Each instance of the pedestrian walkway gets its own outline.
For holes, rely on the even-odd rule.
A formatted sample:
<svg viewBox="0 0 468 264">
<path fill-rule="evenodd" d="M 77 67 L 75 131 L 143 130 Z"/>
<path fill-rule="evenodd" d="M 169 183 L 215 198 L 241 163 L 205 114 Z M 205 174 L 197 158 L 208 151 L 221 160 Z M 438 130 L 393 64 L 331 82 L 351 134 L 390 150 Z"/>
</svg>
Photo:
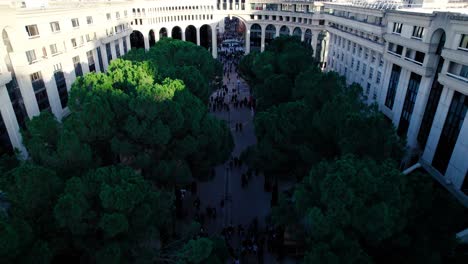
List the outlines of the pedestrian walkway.
<svg viewBox="0 0 468 264">
<path fill-rule="evenodd" d="M 215 176 L 210 182 L 198 182 L 198 192 L 201 203 L 201 210 L 207 207 L 216 208 L 216 219 L 212 218 L 205 222 L 205 230 L 210 234 L 221 234 L 226 227 L 237 227 L 241 225 L 246 229 L 256 218 L 258 221 L 258 226 L 261 231 L 266 229 L 265 218 L 270 214 L 271 192 L 264 192 L 264 176 L 252 174 L 248 181 L 247 185 L 242 186 L 242 175 L 246 174 L 248 167 L 244 164 L 238 167 L 230 165 L 229 160 L 225 163 L 215 168 Z M 226 111 L 223 107 L 211 113 L 218 118 L 226 121 L 231 130 L 235 144 L 231 157 L 239 157 L 242 152 L 249 146 L 255 144 L 256 140 L 253 123 L 253 111 L 247 106 L 239 107 L 235 108 L 233 103 L 231 103 L 231 97 L 236 94 L 239 101 L 250 96 L 250 90 L 247 84 L 242 80 L 238 84 L 236 70 L 232 66 L 232 70 L 225 76 L 223 82 L 227 87 L 228 91 L 224 97 L 224 103 L 229 104 L 229 111 Z M 263 255 L 263 261 L 251 254 L 246 254 L 241 263 L 260 263 L 258 262 L 273 264 L 277 263 L 274 257 L 267 252 L 265 242 L 262 246 Z M 236 255 L 240 255 L 242 245 L 241 240 L 238 235 L 234 235 L 230 243 Z M 242 132 L 237 131 L 236 126 L 240 122 L 242 125 Z M 220 90 L 212 94 L 215 95 L 220 94 Z M 281 263 L 296 263 L 292 262 L 284 261 Z M 238 89 L 234 94 L 233 89 Z M 232 263 L 232 259 L 227 263 Z"/>
</svg>

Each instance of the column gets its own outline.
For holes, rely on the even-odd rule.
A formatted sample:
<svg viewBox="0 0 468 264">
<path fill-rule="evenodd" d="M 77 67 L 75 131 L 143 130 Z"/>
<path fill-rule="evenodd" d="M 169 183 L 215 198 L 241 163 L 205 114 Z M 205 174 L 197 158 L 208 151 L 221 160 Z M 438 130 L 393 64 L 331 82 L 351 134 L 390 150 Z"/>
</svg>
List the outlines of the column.
<svg viewBox="0 0 468 264">
<path fill-rule="evenodd" d="M 265 45 L 266 25 L 261 25 L 261 51 L 262 53 L 265 49 Z"/>
<path fill-rule="evenodd" d="M 118 40 L 120 52 L 121 56 L 125 55 L 125 52 L 123 46 L 123 41 L 126 41 L 122 38 L 119 38 Z"/>
<path fill-rule="evenodd" d="M 57 120 L 61 120 L 63 113 L 63 111 L 61 106 L 60 99 L 55 81 L 54 74 L 51 67 L 45 67 L 41 70 L 43 78 L 44 84 L 46 88 L 48 98 L 52 113 L 54 114 L 57 119 Z M 79 54 L 80 58 L 80 61 L 84 60 L 81 58 L 82 54 Z M 83 72 L 85 67 L 83 67 L 83 62 L 82 64 Z"/>
<path fill-rule="evenodd" d="M 103 72 L 107 71 L 108 65 L 107 56 L 107 52 L 105 44 L 102 44 L 100 47 L 101 53 L 103 64 L 104 69 Z"/>
<path fill-rule="evenodd" d="M 159 30 L 153 29 L 155 36 L 155 42 L 158 42 L 160 39 Z"/>
<path fill-rule="evenodd" d="M 196 27 L 196 42 L 197 46 L 200 46 L 201 42 L 200 37 L 200 28 L 198 27 Z"/>
<path fill-rule="evenodd" d="M 29 74 L 20 74 L 22 75 L 17 75 L 17 81 L 23 98 L 23 102 L 27 113 L 29 118 L 39 115 L 39 109 L 34 92 Z"/>
<path fill-rule="evenodd" d="M 276 33 L 275 32 L 275 37 L 279 37 L 280 35 L 280 31 L 281 25 L 275 25 Z"/>
<path fill-rule="evenodd" d="M 246 25 L 247 26 L 245 27 L 249 29 L 246 29 L 246 33 L 245 38 L 245 53 L 246 55 L 250 53 L 250 26 Z"/>
<path fill-rule="evenodd" d="M 186 41 L 186 33 L 185 35 L 186 31 L 186 28 L 185 30 L 181 28 L 181 39 L 182 41 Z"/>
<path fill-rule="evenodd" d="M 172 27 L 171 29 L 167 28 L 167 36 L 168 38 L 172 38 Z"/>
<path fill-rule="evenodd" d="M 305 38 L 305 29 L 302 29 L 301 27 L 301 41 L 304 42 Z"/>
<path fill-rule="evenodd" d="M 211 25 L 212 33 L 212 52 L 213 58 L 217 58 L 217 36 L 216 25 Z"/>
<path fill-rule="evenodd" d="M 149 44 L 149 36 L 146 34 L 144 34 L 144 47 L 146 51 L 148 51 L 150 47 Z M 111 46 L 111 51 L 113 50 Z M 115 58 L 114 55 L 113 58 Z"/>
<path fill-rule="evenodd" d="M 125 38 L 125 40 L 127 44 L 127 49 L 128 51 L 127 52 L 131 50 L 131 46 L 130 35 L 127 35 Z"/>
<path fill-rule="evenodd" d="M 434 118 L 433 122 L 423 155 L 422 159 L 428 163 L 431 164 L 434 157 L 435 153 L 438 143 L 445 121 L 448 112 L 454 93 L 454 91 L 444 86 Z"/>
<path fill-rule="evenodd" d="M 312 31 L 312 38 L 311 42 L 313 54 L 314 57 L 317 57 L 318 53 L 317 55 L 316 49 L 317 51 L 317 46 L 318 36 L 320 32 L 321 31 Z"/>
<path fill-rule="evenodd" d="M 25 148 L 22 143 L 22 138 L 20 133 L 20 129 L 11 102 L 7 89 L 4 85 L 0 85 L 0 113 L 2 117 L 11 143 L 14 149 L 20 150 L 20 154 L 22 158 L 27 158 L 27 152 Z"/>
</svg>

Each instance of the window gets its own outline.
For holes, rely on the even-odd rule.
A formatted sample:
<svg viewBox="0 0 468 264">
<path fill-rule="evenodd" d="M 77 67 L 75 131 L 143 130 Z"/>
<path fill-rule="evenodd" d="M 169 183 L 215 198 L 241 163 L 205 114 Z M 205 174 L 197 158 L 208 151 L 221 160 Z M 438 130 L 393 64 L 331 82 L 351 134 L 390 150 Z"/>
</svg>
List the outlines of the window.
<svg viewBox="0 0 468 264">
<path fill-rule="evenodd" d="M 116 12 L 116 19 L 120 19 L 120 13 L 118 12 Z"/>
<path fill-rule="evenodd" d="M 468 34 L 462 34 L 461 36 L 461 40 L 459 45 L 459 49 L 465 50 L 468 51 Z"/>
<path fill-rule="evenodd" d="M 29 63 L 30 64 L 34 63 L 34 61 L 35 63 L 37 59 L 36 57 L 35 50 L 28 50 L 30 51 L 26 51 L 26 56 Z"/>
<path fill-rule="evenodd" d="M 29 37 L 34 38 L 32 37 L 37 37 L 39 36 L 39 32 L 37 26 L 38 25 L 29 25 L 25 26 L 25 28 L 27 32 Z"/>
<path fill-rule="evenodd" d="M 77 47 L 77 43 L 75 38 L 73 38 L 71 39 L 72 47 L 76 48 Z"/>
<path fill-rule="evenodd" d="M 437 148 L 434 156 L 432 165 L 440 172 L 443 174 L 445 174 L 448 164 L 450 160 L 462 126 L 468 109 L 468 96 L 464 95 L 459 92 L 455 91 L 445 121 L 439 140 Z"/>
<path fill-rule="evenodd" d="M 91 34 L 86 34 L 86 41 L 88 42 L 92 41 L 92 39 L 90 35 Z"/>
<path fill-rule="evenodd" d="M 405 61 L 406 60 L 410 61 L 419 65 L 422 65 L 424 61 L 425 55 L 425 53 L 418 51 L 417 51 L 407 48 L 406 55 Z"/>
<path fill-rule="evenodd" d="M 74 66 L 75 72 L 76 77 L 83 76 L 82 68 L 81 65 L 79 56 L 76 56 L 72 58 Z"/>
<path fill-rule="evenodd" d="M 54 77 L 60 100 L 62 108 L 66 108 L 68 101 L 68 92 L 66 82 L 63 71 L 62 72 L 62 67 L 61 63 L 59 63 L 54 65 Z"/>
<path fill-rule="evenodd" d="M 73 28 L 75 28 L 79 27 L 79 22 L 78 18 L 75 18 L 71 19 L 71 20 Z"/>
<path fill-rule="evenodd" d="M 466 65 L 461 64 L 453 62 L 450 62 L 447 74 L 448 75 L 452 77 L 456 78 L 463 81 L 468 82 L 468 66 Z"/>
<path fill-rule="evenodd" d="M 40 70 L 39 72 L 32 73 L 30 76 L 32 85 L 34 90 L 35 91 L 39 90 L 46 87 L 45 86 L 42 77 Z"/>
<path fill-rule="evenodd" d="M 412 38 L 421 39 L 422 39 L 424 31 L 424 27 L 416 26 L 414 26 L 413 29 Z"/>
<path fill-rule="evenodd" d="M 369 79 L 371 79 L 372 81 L 374 69 L 371 67 L 369 69 Z"/>
<path fill-rule="evenodd" d="M 108 13 L 106 15 L 107 20 L 111 20 L 111 15 L 112 14 Z"/>
<path fill-rule="evenodd" d="M 381 80 L 381 73 L 382 72 L 378 71 L 376 77 L 376 84 L 379 84 Z"/>
<path fill-rule="evenodd" d="M 124 17 L 127 17 L 127 10 L 124 10 Z"/>
<path fill-rule="evenodd" d="M 96 71 L 95 68 L 95 63 L 92 50 L 86 52 L 87 56 L 87 57 L 89 69 L 90 72 L 94 72 Z"/>
<path fill-rule="evenodd" d="M 366 90 L 366 94 L 368 95 L 370 93 L 371 85 L 368 81 L 367 83 Z"/>
<path fill-rule="evenodd" d="M 51 44 L 50 47 L 51 54 L 54 55 L 58 54 L 59 52 L 57 48 L 57 45 L 55 44 Z"/>
<path fill-rule="evenodd" d="M 367 66 L 366 64 L 363 64 L 362 73 L 362 75 L 365 75 L 366 74 Z"/>
<path fill-rule="evenodd" d="M 59 22 L 55 21 L 56 22 L 52 22 L 50 23 L 51 31 L 54 32 L 59 32 L 60 30 Z"/>
<path fill-rule="evenodd" d="M 93 20 L 92 16 L 87 16 L 86 21 L 87 19 L 87 23 L 88 25 L 93 24 Z"/>
<path fill-rule="evenodd" d="M 397 65 L 394 64 L 392 68 L 387 94 L 385 102 L 385 106 L 386 106 L 391 109 L 393 108 L 394 101 L 398 84 L 400 76 L 401 71 L 401 67 Z"/>
<path fill-rule="evenodd" d="M 354 68 L 354 58 L 352 58 L 351 61 L 351 68 Z"/>
<path fill-rule="evenodd" d="M 360 62 L 358 59 L 357 64 L 356 71 L 359 71 L 360 69 Z"/>
<path fill-rule="evenodd" d="M 106 46 L 106 50 L 108 62 L 109 65 L 112 59 L 111 47 L 110 43 L 107 43 Z"/>
<path fill-rule="evenodd" d="M 390 53 L 396 56 L 400 57 L 402 54 L 403 50 L 403 46 L 399 45 L 389 42 L 388 51 Z"/>
<path fill-rule="evenodd" d="M 421 76 L 414 73 L 411 74 L 405 98 L 401 115 L 398 128 L 396 133 L 401 137 L 405 136 L 408 130 L 412 114 L 416 100 L 419 87 L 421 80 Z"/>
<path fill-rule="evenodd" d="M 396 23 L 396 21 L 393 25 L 393 29 L 392 32 L 396 34 L 401 34 L 402 29 L 402 25 L 404 24 L 400 23 Z"/>
<path fill-rule="evenodd" d="M 421 150 L 425 148 L 427 141 L 432 125 L 439 102 L 443 88 L 443 86 L 437 81 L 439 72 L 434 78 L 434 79 L 424 113 L 417 139 L 421 147 Z"/>
</svg>

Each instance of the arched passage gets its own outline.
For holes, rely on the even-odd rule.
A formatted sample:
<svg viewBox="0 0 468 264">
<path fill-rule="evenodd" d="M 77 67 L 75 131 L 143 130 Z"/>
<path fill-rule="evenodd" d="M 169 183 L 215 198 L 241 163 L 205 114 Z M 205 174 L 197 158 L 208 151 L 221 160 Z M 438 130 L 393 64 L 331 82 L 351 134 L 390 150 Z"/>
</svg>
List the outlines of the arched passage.
<svg viewBox="0 0 468 264">
<path fill-rule="evenodd" d="M 261 45 L 261 26 L 258 24 L 254 24 L 251 26 L 250 33 L 250 40 L 251 44 L 250 47 L 252 51 L 260 51 Z"/>
<path fill-rule="evenodd" d="M 295 37 L 299 37 L 297 38 L 301 39 L 302 33 L 302 32 L 301 28 L 297 27 L 293 30 L 293 36 Z"/>
<path fill-rule="evenodd" d="M 171 35 L 173 39 L 177 39 L 181 40 L 182 38 L 182 31 L 180 27 L 176 26 L 172 29 L 172 33 Z"/>
<path fill-rule="evenodd" d="M 134 48 L 138 49 L 139 48 L 144 48 L 144 39 L 143 35 L 140 31 L 134 30 L 130 35 L 130 41 L 132 50 Z"/>
<path fill-rule="evenodd" d="M 200 29 L 200 44 L 201 46 L 207 48 L 205 49 L 210 49 L 212 44 L 212 29 L 210 25 L 208 25 L 204 24 Z"/>
<path fill-rule="evenodd" d="M 167 29 L 163 27 L 163 28 L 160 29 L 159 34 L 159 38 L 161 39 L 167 37 L 168 35 Z"/>
<path fill-rule="evenodd" d="M 280 29 L 280 36 L 289 36 L 290 34 L 290 29 L 286 26 L 282 26 Z"/>
<path fill-rule="evenodd" d="M 311 46 L 312 36 L 312 31 L 309 29 L 308 28 L 305 32 L 304 39 L 304 43 L 307 44 L 305 45 L 310 47 Z"/>
<path fill-rule="evenodd" d="M 150 30 L 149 33 L 149 43 L 150 47 L 153 47 L 154 46 L 156 41 L 155 39 L 155 35 L 153 30 Z"/>
<path fill-rule="evenodd" d="M 189 25 L 185 30 L 185 40 L 197 44 L 196 28 L 192 25 Z"/>
<path fill-rule="evenodd" d="M 232 53 L 234 52 L 239 53 L 243 53 L 245 50 L 245 42 L 246 26 L 243 20 L 237 17 L 225 17 L 224 22 L 224 29 L 219 28 L 222 33 L 222 39 L 220 47 L 218 51 L 221 54 Z"/>
<path fill-rule="evenodd" d="M 275 26 L 270 24 L 266 27 L 265 36 L 265 45 L 268 46 L 276 37 L 276 28 Z"/>
</svg>

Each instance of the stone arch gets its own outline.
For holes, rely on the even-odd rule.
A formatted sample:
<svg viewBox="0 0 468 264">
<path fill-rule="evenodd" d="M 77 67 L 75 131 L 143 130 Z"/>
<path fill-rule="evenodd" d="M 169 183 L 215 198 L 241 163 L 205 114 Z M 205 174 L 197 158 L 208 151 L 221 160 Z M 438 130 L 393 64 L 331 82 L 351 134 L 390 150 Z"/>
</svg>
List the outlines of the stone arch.
<svg viewBox="0 0 468 264">
<path fill-rule="evenodd" d="M 266 26 L 265 33 L 265 44 L 268 45 L 277 37 L 276 34 L 276 27 L 274 25 L 270 24 Z"/>
<path fill-rule="evenodd" d="M 293 35 L 294 37 L 298 37 L 300 40 L 302 36 L 302 29 L 299 27 L 295 27 L 293 31 Z"/>
<path fill-rule="evenodd" d="M 164 27 L 160 29 L 159 32 L 159 39 L 166 38 L 168 35 L 167 29 Z"/>
<path fill-rule="evenodd" d="M 441 28 L 438 28 L 432 33 L 430 41 L 431 44 L 435 44 L 438 47 L 436 52 L 439 56 L 441 53 L 441 51 L 445 44 L 446 36 L 445 30 Z"/>
<path fill-rule="evenodd" d="M 280 29 L 280 36 L 288 36 L 290 35 L 290 31 L 289 27 L 285 26 L 282 26 Z"/>
<path fill-rule="evenodd" d="M 138 30 L 134 30 L 130 35 L 130 41 L 132 50 L 134 48 L 138 49 L 139 48 L 144 48 L 144 38 L 143 34 L 139 31 Z"/>
<path fill-rule="evenodd" d="M 186 27 L 185 32 L 185 40 L 191 42 L 195 44 L 197 44 L 197 31 L 195 27 L 196 26 L 190 25 Z"/>
<path fill-rule="evenodd" d="M 181 40 L 182 38 L 182 31 L 180 27 L 178 26 L 174 26 L 176 27 L 173 27 L 171 32 L 171 36 L 173 39 L 177 39 Z"/>
<path fill-rule="evenodd" d="M 149 32 L 148 36 L 149 42 L 149 46 L 152 47 L 154 46 L 156 42 L 155 35 L 153 30 L 152 28 Z"/>
<path fill-rule="evenodd" d="M 256 24 L 252 24 L 250 28 L 250 40 L 251 44 L 250 47 L 252 51 L 259 51 L 261 47 L 261 35 L 262 29 L 260 25 L 255 23 Z"/>
<path fill-rule="evenodd" d="M 212 29 L 210 25 L 206 24 L 205 24 L 200 27 L 200 45 L 206 48 L 206 49 L 210 49 L 212 44 Z"/>
</svg>

